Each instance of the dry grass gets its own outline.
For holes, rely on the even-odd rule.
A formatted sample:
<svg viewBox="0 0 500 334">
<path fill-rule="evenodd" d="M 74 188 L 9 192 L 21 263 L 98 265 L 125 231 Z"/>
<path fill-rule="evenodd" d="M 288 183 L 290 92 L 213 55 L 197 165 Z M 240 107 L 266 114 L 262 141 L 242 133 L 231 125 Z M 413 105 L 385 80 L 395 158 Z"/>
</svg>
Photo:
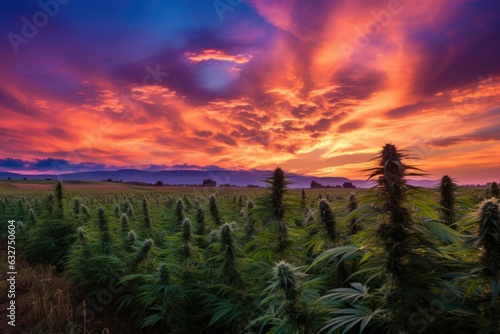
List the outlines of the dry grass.
<svg viewBox="0 0 500 334">
<path fill-rule="evenodd" d="M 78 306 L 78 294 L 70 283 L 68 275 L 55 273 L 55 267 L 44 265 L 38 265 L 30 268 L 19 261 L 17 265 L 20 269 L 16 277 L 16 304 L 17 308 L 16 319 L 16 328 L 2 323 L 2 333 L 18 334 L 16 333 L 28 334 L 51 333 L 58 334 L 94 334 L 103 333 L 107 334 L 111 332 L 106 328 L 99 330 L 90 330 L 86 324 L 86 305 L 79 313 Z M 6 285 L 2 283 L 0 288 L 2 296 L 6 296 Z"/>
<path fill-rule="evenodd" d="M 76 325 L 79 321 L 79 317 L 76 313 L 76 306 L 75 294 L 67 276 L 55 274 L 55 268 L 45 265 L 40 265 L 33 267 L 25 267 L 18 273 L 16 281 L 19 327 L 23 328 L 25 333 L 40 333 L 45 331 L 49 333 L 77 333 L 80 327 Z"/>
</svg>

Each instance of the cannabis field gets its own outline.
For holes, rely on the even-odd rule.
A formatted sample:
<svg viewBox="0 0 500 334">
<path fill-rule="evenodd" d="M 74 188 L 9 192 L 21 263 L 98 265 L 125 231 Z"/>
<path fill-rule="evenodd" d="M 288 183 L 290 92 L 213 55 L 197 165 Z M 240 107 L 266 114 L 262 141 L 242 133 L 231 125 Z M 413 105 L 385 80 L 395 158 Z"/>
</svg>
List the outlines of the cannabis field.
<svg viewBox="0 0 500 334">
<path fill-rule="evenodd" d="M 291 189 L 285 171 L 279 168 L 269 172 L 268 188 L 172 188 L 165 190 L 152 187 L 131 191 L 69 190 L 64 182 L 52 183 L 53 190 L 0 191 L 0 206 L 2 258 L 0 269 L 3 275 L 8 271 L 6 258 L 7 220 L 16 220 L 18 331 L 24 333 L 375 333 L 500 333 L 500 237 L 499 188 L 494 181 L 489 188 L 460 188 L 446 175 L 434 189 L 421 189 L 408 185 L 406 180 L 422 173 L 406 163 L 407 156 L 388 143 L 366 173 L 377 185 L 371 189 Z M 3 299 L 7 285 L 2 280 L 0 287 Z"/>
</svg>

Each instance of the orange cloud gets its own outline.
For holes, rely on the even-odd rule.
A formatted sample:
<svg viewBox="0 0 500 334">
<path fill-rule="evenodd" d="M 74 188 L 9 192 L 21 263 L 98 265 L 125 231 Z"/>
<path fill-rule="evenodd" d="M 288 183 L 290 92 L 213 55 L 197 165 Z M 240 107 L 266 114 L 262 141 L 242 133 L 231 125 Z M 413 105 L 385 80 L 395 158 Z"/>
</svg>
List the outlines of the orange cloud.
<svg viewBox="0 0 500 334">
<path fill-rule="evenodd" d="M 193 52 L 185 52 L 185 55 L 189 61 L 196 63 L 204 61 L 212 60 L 233 62 L 239 64 L 243 64 L 249 62 L 251 56 L 247 57 L 239 54 L 237 55 L 229 55 L 220 50 L 206 49 L 201 52 L 197 53 Z"/>
</svg>

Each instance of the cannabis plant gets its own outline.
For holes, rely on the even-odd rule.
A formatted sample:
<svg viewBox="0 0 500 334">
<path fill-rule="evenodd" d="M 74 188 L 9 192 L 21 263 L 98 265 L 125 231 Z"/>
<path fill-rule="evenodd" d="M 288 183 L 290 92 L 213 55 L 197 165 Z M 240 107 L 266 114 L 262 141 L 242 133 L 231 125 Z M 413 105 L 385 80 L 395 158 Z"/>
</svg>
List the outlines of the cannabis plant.
<svg viewBox="0 0 500 334">
<path fill-rule="evenodd" d="M 199 235 L 205 235 L 206 231 L 206 225 L 205 216 L 201 207 L 198 207 L 196 211 L 196 219 L 197 227 L 196 234 Z"/>
<path fill-rule="evenodd" d="M 151 229 L 151 222 L 149 214 L 148 205 L 147 200 L 145 195 L 143 195 L 142 204 L 144 220 L 144 225 L 146 229 Z"/>
<path fill-rule="evenodd" d="M 220 215 L 216 200 L 215 195 L 211 195 L 209 201 L 209 210 L 214 221 L 217 226 L 219 226 L 223 224 L 222 219 Z"/>
<path fill-rule="evenodd" d="M 448 226 L 456 228 L 455 224 L 456 222 L 456 216 L 455 201 L 457 186 L 449 176 L 447 175 L 442 177 L 441 182 L 439 188 L 441 199 L 440 198 L 441 211 L 441 215 L 442 219 Z"/>
<path fill-rule="evenodd" d="M 98 228 L 101 234 L 101 247 L 102 249 L 105 254 L 110 254 L 111 250 L 111 236 L 109 230 L 108 223 L 103 209 L 102 207 L 98 209 Z"/>
<path fill-rule="evenodd" d="M 358 205 L 356 196 L 353 192 L 349 197 L 348 212 L 351 213 L 358 208 Z M 349 224 L 350 234 L 353 235 L 357 234 L 359 230 L 359 224 L 356 218 L 354 217 L 350 219 Z"/>
<path fill-rule="evenodd" d="M 128 225 L 128 218 L 126 214 L 124 212 L 121 216 L 121 220 L 120 221 L 121 225 L 121 229 L 123 233 L 127 233 L 129 228 Z"/>
</svg>

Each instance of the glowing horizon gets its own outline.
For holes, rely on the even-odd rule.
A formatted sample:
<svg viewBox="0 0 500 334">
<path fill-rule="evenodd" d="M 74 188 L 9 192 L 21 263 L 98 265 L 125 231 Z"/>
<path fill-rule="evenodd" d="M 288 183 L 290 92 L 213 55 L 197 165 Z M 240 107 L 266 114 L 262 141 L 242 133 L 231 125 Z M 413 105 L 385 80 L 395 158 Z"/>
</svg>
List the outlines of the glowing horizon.
<svg viewBox="0 0 500 334">
<path fill-rule="evenodd" d="M 500 3 L 493 1 L 444 0 L 430 1 L 391 0 L 363 2 L 349 1 L 226 1 L 116 2 L 41 0 L 46 6 L 24 0 L 6 5 L 1 14 L 0 26 L 5 37 L 0 52 L 0 117 L 0 171 L 28 173 L 104 170 L 121 168 L 158 169 L 185 165 L 193 168 L 270 169 L 280 166 L 291 172 L 316 176 L 342 176 L 360 180 L 367 176 L 362 172 L 385 143 L 391 143 L 420 159 L 411 161 L 435 179 L 447 174 L 463 183 L 483 183 L 499 180 L 500 146 Z M 26 21 L 38 31 L 30 37 Z"/>
</svg>

